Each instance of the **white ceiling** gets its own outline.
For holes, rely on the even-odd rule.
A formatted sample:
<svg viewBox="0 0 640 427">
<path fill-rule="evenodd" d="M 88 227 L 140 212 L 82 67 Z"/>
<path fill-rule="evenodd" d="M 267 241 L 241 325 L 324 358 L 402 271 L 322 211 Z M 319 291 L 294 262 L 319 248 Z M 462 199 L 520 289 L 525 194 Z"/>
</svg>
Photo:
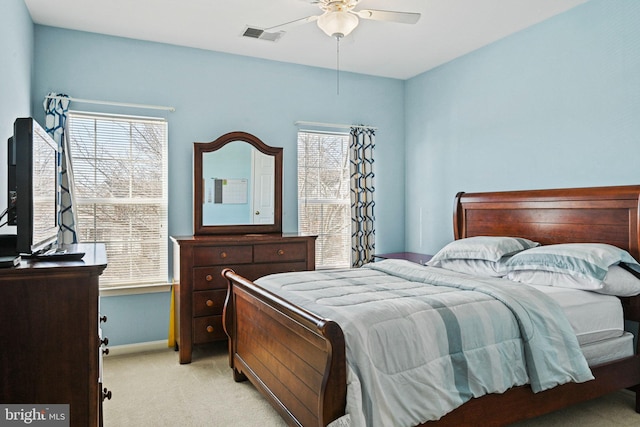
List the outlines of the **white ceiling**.
<svg viewBox="0 0 640 427">
<path fill-rule="evenodd" d="M 247 25 L 266 28 L 320 13 L 320 9 L 309 0 L 24 0 L 34 21 L 38 24 L 230 53 L 292 63 L 335 69 L 337 57 L 336 40 L 327 36 L 313 22 L 291 28 L 277 42 L 241 37 Z M 420 20 L 414 25 L 360 19 L 358 27 L 340 42 L 340 70 L 401 79 L 407 79 L 583 3 L 588 0 L 362 0 L 356 9 L 379 9 L 422 13 Z"/>
</svg>

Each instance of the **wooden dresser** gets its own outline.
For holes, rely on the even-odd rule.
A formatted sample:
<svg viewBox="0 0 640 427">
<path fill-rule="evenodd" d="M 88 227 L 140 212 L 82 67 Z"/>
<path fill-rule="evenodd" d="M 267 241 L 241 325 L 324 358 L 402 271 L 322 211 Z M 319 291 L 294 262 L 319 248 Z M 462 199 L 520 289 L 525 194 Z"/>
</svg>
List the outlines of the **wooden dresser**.
<svg viewBox="0 0 640 427">
<path fill-rule="evenodd" d="M 82 261 L 33 262 L 23 260 L 18 267 L 0 269 L 0 363 L 0 403 L 25 405 L 68 404 L 70 412 L 69 425 L 73 427 L 97 426 L 101 424 L 101 404 L 103 396 L 111 393 L 101 390 L 101 373 L 102 341 L 100 335 L 99 320 L 99 277 L 107 265 L 105 247 L 101 244 L 79 244 L 70 246 L 70 250 L 86 252 Z"/>
<path fill-rule="evenodd" d="M 227 291 L 227 281 L 220 275 L 224 268 L 231 268 L 237 273 L 251 280 L 273 273 L 281 272 L 315 270 L 315 236 L 302 236 L 295 234 L 274 234 L 221 235 L 173 237 L 173 266 L 174 282 L 177 286 L 176 297 L 176 335 L 179 352 L 179 359 L 182 364 L 191 362 L 193 346 L 227 338 L 222 326 L 222 313 Z"/>
</svg>

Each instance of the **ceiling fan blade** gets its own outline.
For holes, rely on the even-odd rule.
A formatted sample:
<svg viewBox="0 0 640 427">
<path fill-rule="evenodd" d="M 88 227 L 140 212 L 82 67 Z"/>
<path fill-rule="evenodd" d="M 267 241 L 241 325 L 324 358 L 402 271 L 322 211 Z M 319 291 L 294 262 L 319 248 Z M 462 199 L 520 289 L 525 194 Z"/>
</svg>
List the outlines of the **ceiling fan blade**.
<svg viewBox="0 0 640 427">
<path fill-rule="evenodd" d="M 413 24 L 417 23 L 421 15 L 420 13 L 404 12 L 380 10 L 364 9 L 365 10 L 353 11 L 351 12 L 357 14 L 360 18 L 373 20 Z"/>
<path fill-rule="evenodd" d="M 316 21 L 320 15 L 315 16 L 310 16 L 274 26 L 263 29 L 266 31 L 281 31 L 300 25 Z"/>
</svg>

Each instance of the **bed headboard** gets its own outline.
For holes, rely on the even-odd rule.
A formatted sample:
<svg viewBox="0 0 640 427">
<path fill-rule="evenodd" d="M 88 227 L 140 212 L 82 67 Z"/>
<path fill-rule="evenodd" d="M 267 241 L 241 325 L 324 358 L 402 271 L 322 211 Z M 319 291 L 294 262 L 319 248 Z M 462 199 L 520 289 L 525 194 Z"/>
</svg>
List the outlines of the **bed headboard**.
<svg viewBox="0 0 640 427">
<path fill-rule="evenodd" d="M 454 213 L 454 239 L 483 235 L 488 236 L 506 236 L 523 237 L 545 244 L 580 242 L 607 243 L 627 250 L 636 260 L 640 260 L 640 219 L 639 215 L 640 186 L 620 186 L 498 192 L 474 193 L 458 193 L 455 198 Z"/>
</svg>

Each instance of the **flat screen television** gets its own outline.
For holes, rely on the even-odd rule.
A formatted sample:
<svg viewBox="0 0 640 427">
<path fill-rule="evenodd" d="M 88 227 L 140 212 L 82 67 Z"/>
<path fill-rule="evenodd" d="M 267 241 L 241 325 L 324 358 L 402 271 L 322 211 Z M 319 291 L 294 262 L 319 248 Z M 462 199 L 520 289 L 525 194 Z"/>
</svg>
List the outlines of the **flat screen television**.
<svg viewBox="0 0 640 427">
<path fill-rule="evenodd" d="M 14 123 L 14 133 L 8 144 L 8 225 L 16 225 L 16 254 L 35 254 L 45 252 L 57 246 L 58 228 L 58 204 L 57 200 L 58 170 L 57 165 L 58 149 L 57 144 L 33 118 L 18 118 Z"/>
</svg>

